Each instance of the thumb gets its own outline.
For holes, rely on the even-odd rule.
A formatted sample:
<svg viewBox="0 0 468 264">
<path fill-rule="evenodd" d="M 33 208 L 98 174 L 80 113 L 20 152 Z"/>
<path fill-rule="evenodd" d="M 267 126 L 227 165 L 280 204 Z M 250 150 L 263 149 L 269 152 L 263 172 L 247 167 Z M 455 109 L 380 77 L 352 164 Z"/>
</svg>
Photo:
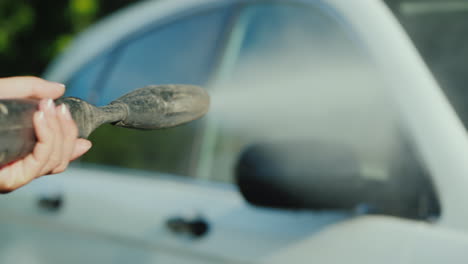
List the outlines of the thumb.
<svg viewBox="0 0 468 264">
<path fill-rule="evenodd" d="M 28 76 L 26 77 L 18 77 L 0 78 L 0 98 L 39 98 L 37 99 L 46 98 L 50 98 L 54 99 L 59 97 L 63 94 L 65 90 L 65 86 L 62 84 L 48 81 L 37 77 L 32 77 Z"/>
<path fill-rule="evenodd" d="M 84 154 L 91 148 L 92 144 L 89 140 L 78 138 L 76 141 L 75 146 L 73 152 L 71 156 L 71 160 L 74 160 L 78 158 Z"/>
</svg>

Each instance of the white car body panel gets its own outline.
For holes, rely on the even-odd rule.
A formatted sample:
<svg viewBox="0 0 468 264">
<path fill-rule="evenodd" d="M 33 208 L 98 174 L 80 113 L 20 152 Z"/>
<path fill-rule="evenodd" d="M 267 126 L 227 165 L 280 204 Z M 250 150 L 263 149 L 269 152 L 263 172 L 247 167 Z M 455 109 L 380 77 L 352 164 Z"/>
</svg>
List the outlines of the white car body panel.
<svg viewBox="0 0 468 264">
<path fill-rule="evenodd" d="M 400 263 L 404 264 L 417 263 L 431 264 L 442 263 L 466 263 L 467 255 L 468 236 L 463 233 L 425 223 L 420 223 L 389 217 L 369 216 L 341 222 L 303 241 L 292 247 L 285 248 L 277 254 L 266 259 L 265 263 L 301 263 L 308 258 L 318 263 L 347 263 L 351 264 L 366 263 Z"/>
<path fill-rule="evenodd" d="M 281 210 L 271 210 L 252 207 L 246 204 L 236 191 L 228 186 L 206 183 L 195 183 L 191 180 L 160 179 L 154 179 L 135 176 L 129 177 L 123 173 L 113 173 L 104 171 L 82 170 L 71 169 L 61 177 L 47 178 L 41 179 L 1 200 L 0 206 L 5 213 L 0 217 L 0 221 L 35 226 L 39 229 L 63 230 L 71 234 L 82 234 L 103 239 L 102 246 L 108 242 L 139 247 L 152 248 L 159 252 L 169 252 L 177 256 L 210 260 L 226 263 L 243 263 L 273 254 L 288 244 L 293 244 L 329 224 L 343 219 L 347 216 L 342 213 L 331 213 L 297 212 L 285 213 Z M 207 237 L 199 240 L 175 236 L 166 229 L 164 224 L 167 217 L 187 214 L 195 214 L 199 212 L 214 225 Z M 35 207 L 36 198 L 50 191 L 51 186 L 55 186 L 65 194 L 66 209 L 57 214 L 49 214 L 39 211 Z M 0 248 L 0 260 L 10 248 L 11 244 Z M 125 195 L 115 194 L 116 189 L 124 191 Z M 277 226 L 287 226 L 287 229 L 278 229 Z"/>
</svg>

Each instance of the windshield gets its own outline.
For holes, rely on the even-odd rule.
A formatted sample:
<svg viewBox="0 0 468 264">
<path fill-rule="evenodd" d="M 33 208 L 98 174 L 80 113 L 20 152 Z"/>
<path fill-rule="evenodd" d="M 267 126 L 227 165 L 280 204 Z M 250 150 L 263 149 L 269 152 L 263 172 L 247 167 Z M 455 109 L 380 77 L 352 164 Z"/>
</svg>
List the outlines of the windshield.
<svg viewBox="0 0 468 264">
<path fill-rule="evenodd" d="M 454 107 L 457 113 L 464 124 L 466 129 L 468 126 L 468 13 L 468 1 L 461 0 L 449 1 L 437 1 L 425 0 L 421 1 L 409 0 L 387 0 L 386 2 L 391 8 L 410 37 L 439 84 Z"/>
</svg>

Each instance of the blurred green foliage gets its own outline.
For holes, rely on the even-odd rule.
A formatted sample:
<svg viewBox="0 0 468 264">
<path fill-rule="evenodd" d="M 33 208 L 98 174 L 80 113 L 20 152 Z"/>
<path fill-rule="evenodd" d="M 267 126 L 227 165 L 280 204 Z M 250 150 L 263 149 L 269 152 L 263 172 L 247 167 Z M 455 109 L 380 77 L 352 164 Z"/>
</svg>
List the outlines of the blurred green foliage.
<svg viewBox="0 0 468 264">
<path fill-rule="evenodd" d="M 70 43 L 74 36 L 85 29 L 97 20 L 137 0 L 114 0 L 110 1 L 100 0 L 40 0 L 32 1 L 20 0 L 16 1 L 0 0 L 0 77 L 19 75 L 41 75 L 48 63 Z"/>
</svg>

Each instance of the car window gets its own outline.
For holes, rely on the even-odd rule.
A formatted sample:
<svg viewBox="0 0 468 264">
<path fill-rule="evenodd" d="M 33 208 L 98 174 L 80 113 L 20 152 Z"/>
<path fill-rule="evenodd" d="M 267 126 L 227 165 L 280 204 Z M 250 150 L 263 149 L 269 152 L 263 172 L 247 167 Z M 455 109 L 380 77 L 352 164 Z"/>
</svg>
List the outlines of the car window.
<svg viewBox="0 0 468 264">
<path fill-rule="evenodd" d="M 324 109 L 314 115 L 313 111 L 318 107 L 312 105 L 319 97 L 336 96 L 337 103 L 342 101 L 340 94 L 332 94 L 342 89 L 346 91 L 350 86 L 339 87 L 338 79 L 347 77 L 355 82 L 371 82 L 375 80 L 364 80 L 367 63 L 362 51 L 341 24 L 324 11 L 313 6 L 269 3 L 250 5 L 244 9 L 237 25 L 240 37 L 238 51 L 229 75 L 215 88 L 222 94 L 227 94 L 222 102 L 224 106 L 213 110 L 225 115 L 221 119 L 216 136 L 216 144 L 213 152 L 212 171 L 209 173 L 213 179 L 232 182 L 236 162 L 242 150 L 252 143 L 265 140 L 271 136 L 284 134 L 284 139 L 299 137 L 306 137 L 305 133 L 312 133 L 311 128 L 303 124 L 313 122 L 309 119 L 315 117 L 320 119 L 320 115 L 325 115 Z M 356 104 L 350 103 L 341 107 L 353 108 Z M 297 104 L 287 98 L 298 99 Z M 291 105 L 297 105 L 296 109 L 289 109 Z M 306 96 L 313 96 L 309 103 Z M 371 100 L 362 103 L 372 104 Z M 342 120 L 345 124 L 350 120 Z M 341 125 L 335 122 L 336 127 Z M 337 108 L 342 106 L 332 105 Z M 330 99 L 324 98 L 324 102 Z M 236 105 L 241 102 L 242 106 Z"/>
<path fill-rule="evenodd" d="M 88 63 L 69 80 L 66 84 L 66 96 L 72 96 L 77 97 L 91 102 L 95 102 L 96 98 L 96 86 L 105 69 L 109 66 L 108 63 L 112 56 L 108 54 L 104 54 L 106 55 L 99 56 Z"/>
<path fill-rule="evenodd" d="M 235 36 L 229 45 L 234 56 L 230 57 L 231 61 L 222 65 L 229 65 L 229 73 L 222 77 L 213 88 L 214 97 L 210 114 L 213 121 L 210 133 L 213 146 L 210 152 L 205 150 L 203 158 L 211 157 L 211 169 L 209 173 L 211 179 L 223 181 L 248 180 L 251 185 L 245 187 L 247 191 L 264 181 L 264 190 L 278 186 L 289 186 L 305 193 L 315 189 L 346 200 L 347 187 L 342 184 L 349 180 L 358 186 L 370 186 L 369 193 L 387 193 L 384 199 L 373 204 L 386 204 L 391 214 L 421 218 L 438 214 L 438 207 L 430 178 L 414 152 L 411 141 L 401 124 L 396 106 L 388 100 L 385 90 L 389 88 L 358 39 L 346 25 L 318 1 L 308 5 L 272 2 L 254 3 L 243 10 L 234 31 Z M 400 203 L 408 204 L 406 208 L 395 208 L 390 205 L 396 199 L 402 199 Z M 292 181 L 299 174 L 302 184 L 295 185 Z M 277 177 L 274 185 L 266 176 Z M 330 189 L 322 183 L 328 182 L 333 183 Z M 368 199 L 380 199 L 378 194 Z M 272 195 L 281 195 L 278 190 Z M 255 196 L 262 196 L 257 190 Z"/>
<path fill-rule="evenodd" d="M 210 175 L 214 180 L 233 181 L 236 165 L 241 153 L 251 145 L 259 143 L 304 144 L 318 143 L 349 150 L 359 162 L 360 173 L 365 177 L 377 180 L 400 179 L 404 178 L 402 160 L 410 160 L 408 142 L 398 121 L 397 111 L 385 94 L 386 83 L 382 80 L 364 49 L 343 22 L 336 19 L 318 4 L 303 5 L 272 3 L 261 3 L 246 7 L 238 23 L 240 39 L 237 54 L 230 75 L 226 77 L 215 87 L 218 100 L 213 102 L 212 113 L 217 121 L 215 144 L 211 154 L 213 158 Z M 316 151 L 296 153 L 301 156 L 311 155 Z M 420 166 L 416 161 L 411 166 Z"/>
<path fill-rule="evenodd" d="M 120 96 L 134 89 L 150 84 L 164 84 L 181 83 L 203 85 L 208 81 L 216 60 L 216 50 L 220 40 L 222 30 L 230 10 L 226 9 L 211 11 L 175 21 L 167 25 L 159 27 L 153 31 L 146 32 L 122 46 L 120 50 L 120 56 L 103 88 L 100 98 L 100 104 L 106 104 Z"/>
<path fill-rule="evenodd" d="M 229 7 L 211 10 L 177 19 L 168 23 L 143 32 L 127 41 L 117 48 L 120 57 L 115 60 L 114 66 L 106 80 L 102 82 L 102 89 L 99 93 L 99 104 L 103 105 L 134 89 L 151 84 L 183 83 L 201 85 L 205 85 L 214 71 L 223 32 L 225 26 L 230 14 Z M 142 131 L 116 128 L 109 126 L 104 126 L 93 133 L 91 137 L 95 143 L 93 148 L 82 160 L 86 162 L 164 172 L 181 175 L 190 175 L 193 168 L 192 157 L 196 156 L 197 141 L 202 128 L 202 121 L 197 121 L 190 124 L 159 131 Z"/>
</svg>

